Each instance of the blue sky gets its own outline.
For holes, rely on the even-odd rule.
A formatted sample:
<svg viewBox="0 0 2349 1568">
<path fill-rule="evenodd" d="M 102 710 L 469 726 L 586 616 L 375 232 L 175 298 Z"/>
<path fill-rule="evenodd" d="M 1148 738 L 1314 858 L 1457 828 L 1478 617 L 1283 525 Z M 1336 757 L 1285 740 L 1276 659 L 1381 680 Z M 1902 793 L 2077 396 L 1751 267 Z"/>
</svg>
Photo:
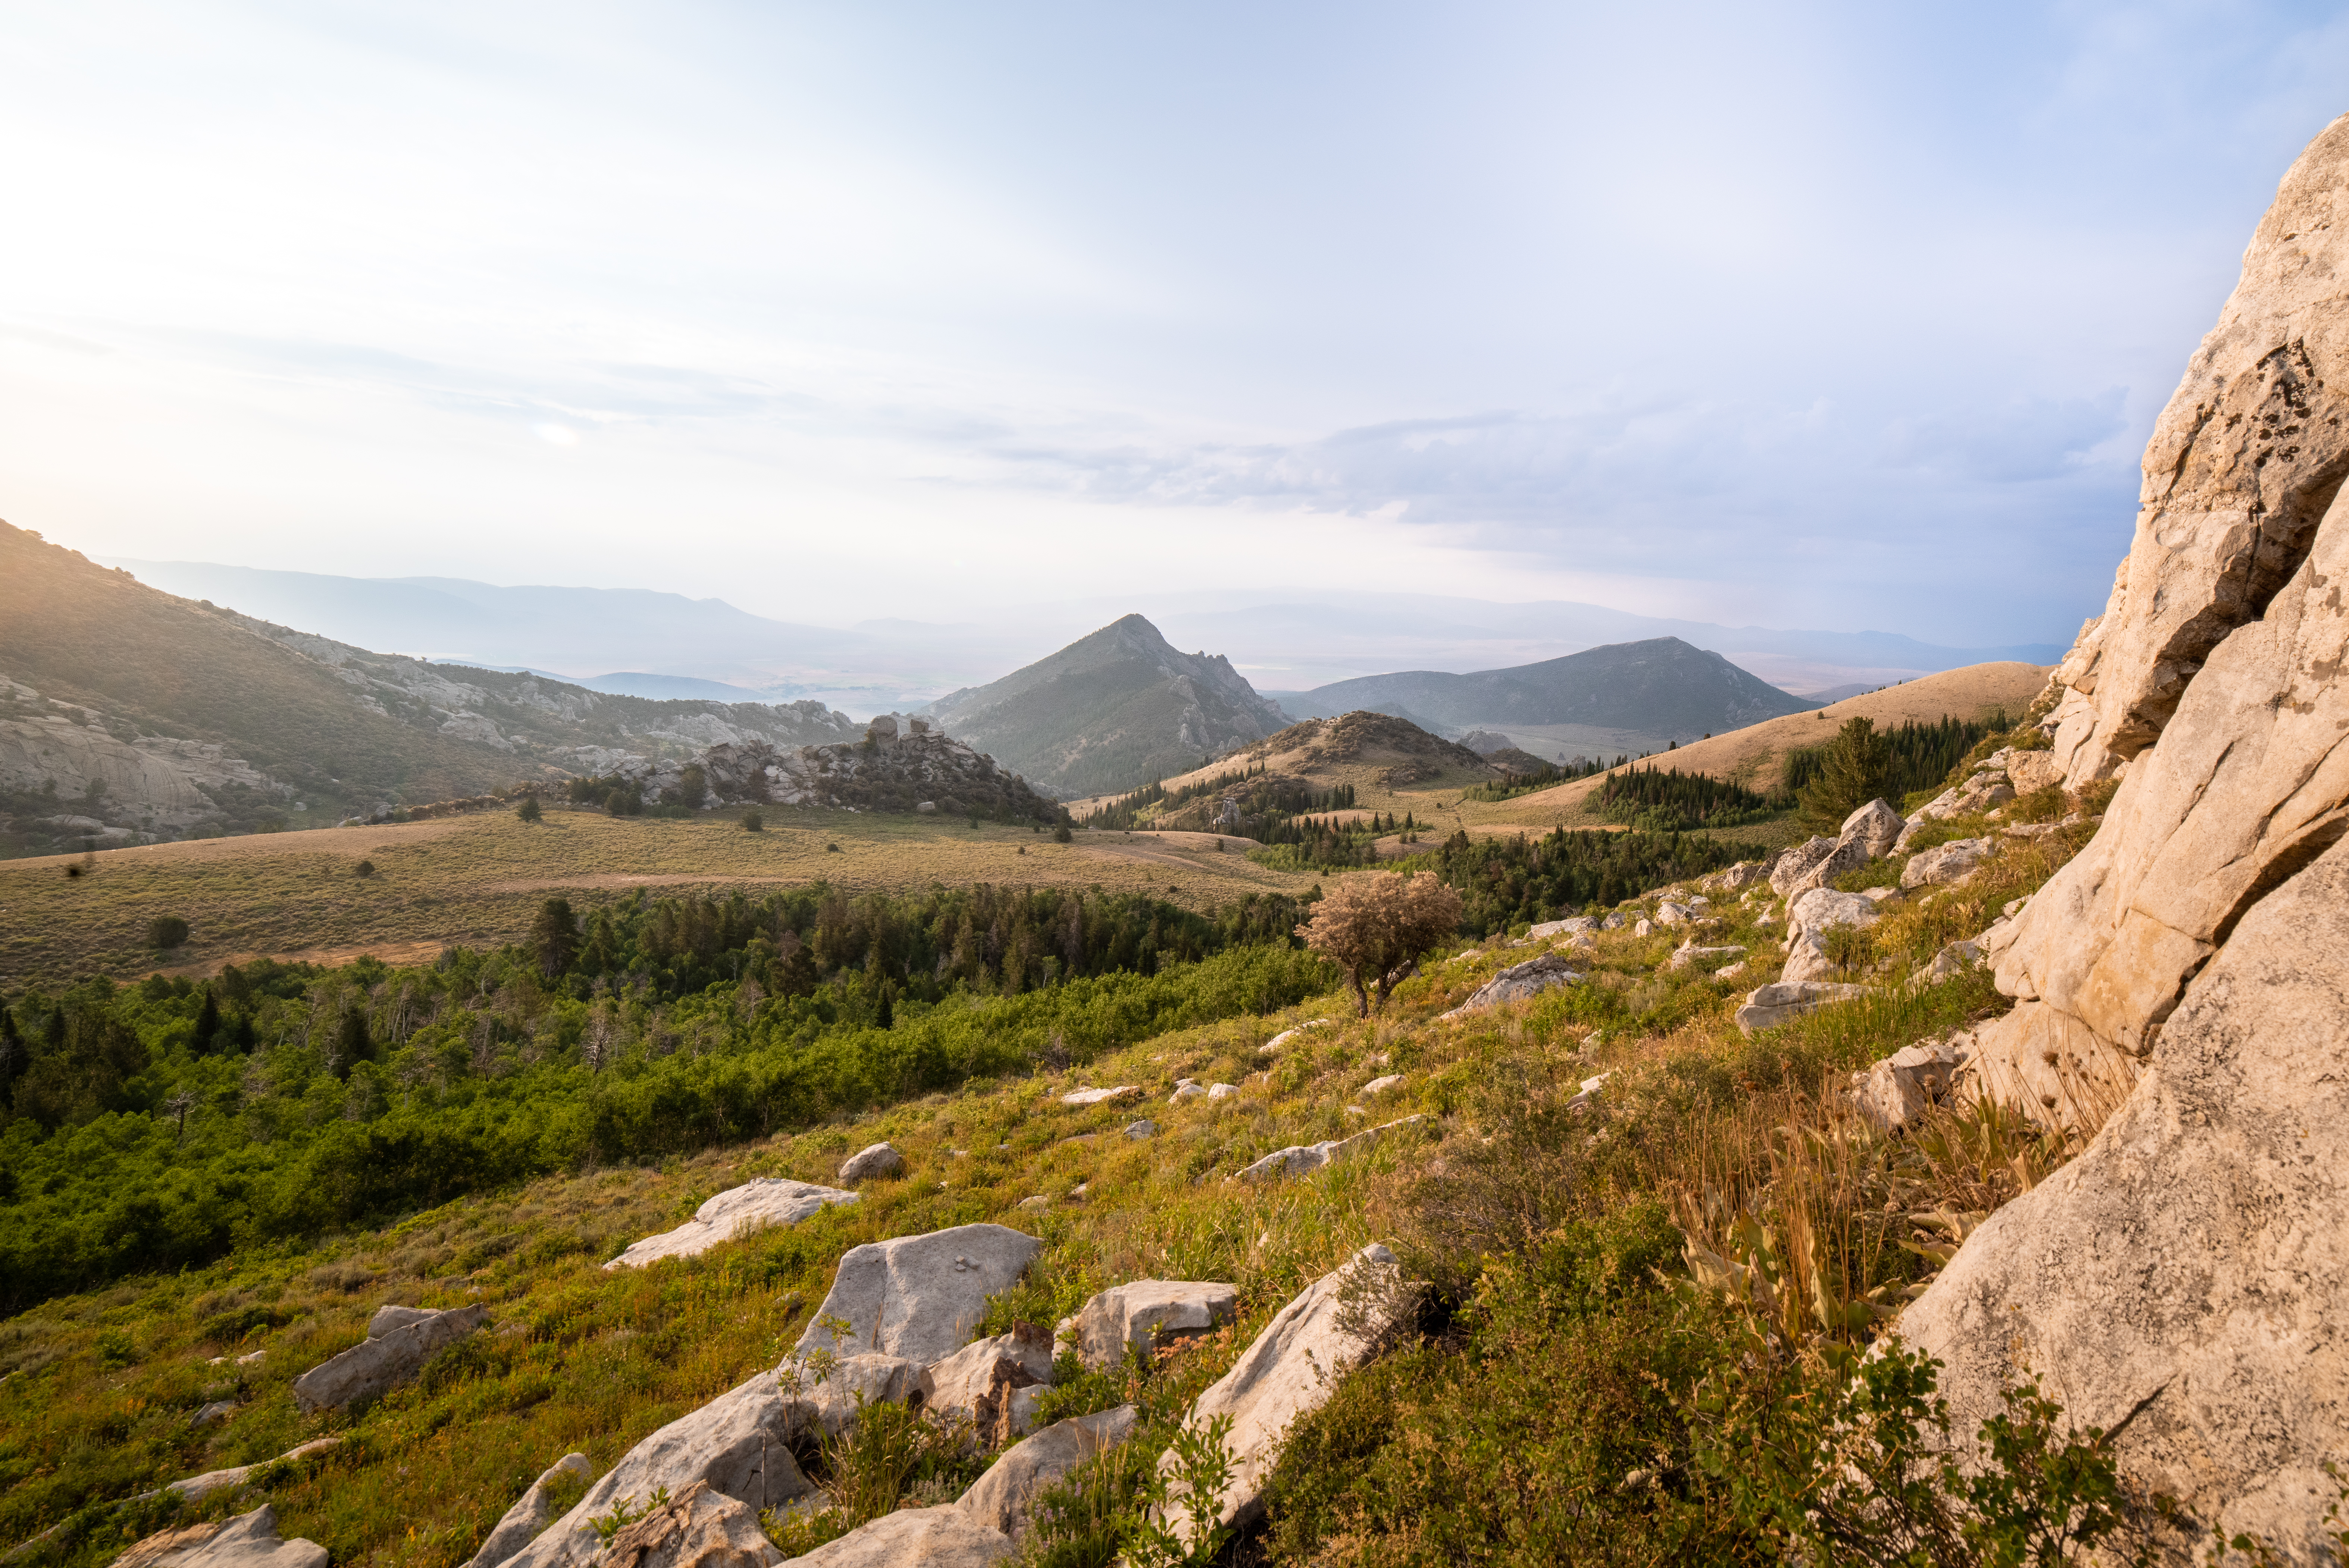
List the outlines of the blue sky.
<svg viewBox="0 0 2349 1568">
<path fill-rule="evenodd" d="M 852 5 L 26 5 L 0 13 L 11 90 L 1 101 L 0 516 L 97 555 L 200 559 L 324 572 L 671 588 L 795 621 L 998 618 L 1028 603 L 1212 591 L 1419 592 L 1514 601 L 1568 598 L 1730 623 L 1896 630 L 1945 644 L 2064 639 L 2101 601 L 2130 533 L 2142 440 L 2232 283 L 2242 246 L 2291 158 L 2349 99 L 2349 19 L 2296 6 Z"/>
</svg>

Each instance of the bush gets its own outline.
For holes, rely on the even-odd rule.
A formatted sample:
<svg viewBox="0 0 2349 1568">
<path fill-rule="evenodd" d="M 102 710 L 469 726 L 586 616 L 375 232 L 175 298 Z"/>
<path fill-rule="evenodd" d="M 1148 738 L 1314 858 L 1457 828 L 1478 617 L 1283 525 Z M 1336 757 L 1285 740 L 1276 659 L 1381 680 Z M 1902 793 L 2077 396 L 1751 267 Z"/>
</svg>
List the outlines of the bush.
<svg viewBox="0 0 2349 1568">
<path fill-rule="evenodd" d="M 763 832 L 764 825 L 762 814 L 756 808 L 751 808 L 744 812 L 740 819 L 740 826 L 748 832 L 756 833 Z"/>
<path fill-rule="evenodd" d="M 517 806 L 514 813 L 518 819 L 526 824 L 535 824 L 542 821 L 543 810 L 537 796 L 533 794 L 525 796 Z"/>
<path fill-rule="evenodd" d="M 1460 919 L 1463 903 L 1457 892 L 1441 884 L 1433 873 L 1423 871 L 1410 877 L 1386 872 L 1355 873 L 1338 877 L 1299 933 L 1309 947 L 1342 969 L 1363 1017 L 1371 1012 L 1370 989 L 1374 989 L 1381 1010 L 1395 986 L 1413 971 L 1418 959 L 1453 934 Z"/>
<path fill-rule="evenodd" d="M 147 926 L 148 945 L 159 950 L 167 950 L 178 948 L 187 940 L 190 934 L 190 924 L 181 917 L 165 915 L 153 918 Z"/>
</svg>

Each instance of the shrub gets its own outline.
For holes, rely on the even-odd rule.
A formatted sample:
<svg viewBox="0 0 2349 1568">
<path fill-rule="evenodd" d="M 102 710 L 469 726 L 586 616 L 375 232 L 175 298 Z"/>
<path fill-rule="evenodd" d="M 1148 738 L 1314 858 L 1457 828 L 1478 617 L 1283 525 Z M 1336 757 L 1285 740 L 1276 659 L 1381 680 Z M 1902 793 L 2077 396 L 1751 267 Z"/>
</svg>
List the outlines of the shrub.
<svg viewBox="0 0 2349 1568">
<path fill-rule="evenodd" d="M 748 832 L 756 833 L 763 832 L 764 825 L 762 814 L 755 807 L 745 811 L 740 819 L 740 826 Z"/>
<path fill-rule="evenodd" d="M 153 918 L 147 926 L 148 943 L 157 950 L 167 950 L 178 948 L 186 941 L 190 934 L 190 924 L 181 917 L 166 915 Z"/>
<path fill-rule="evenodd" d="M 1381 1010 L 1396 984 L 1414 970 L 1417 960 L 1453 934 L 1462 916 L 1459 894 L 1440 883 L 1433 873 L 1423 871 L 1410 877 L 1386 872 L 1354 873 L 1339 877 L 1299 933 L 1308 947 L 1328 958 L 1344 972 L 1363 1017 L 1371 1011 L 1369 990 L 1374 988 Z"/>
<path fill-rule="evenodd" d="M 525 795 L 515 810 L 516 818 L 526 824 L 537 824 L 543 819 L 543 811 L 537 795 Z"/>
</svg>

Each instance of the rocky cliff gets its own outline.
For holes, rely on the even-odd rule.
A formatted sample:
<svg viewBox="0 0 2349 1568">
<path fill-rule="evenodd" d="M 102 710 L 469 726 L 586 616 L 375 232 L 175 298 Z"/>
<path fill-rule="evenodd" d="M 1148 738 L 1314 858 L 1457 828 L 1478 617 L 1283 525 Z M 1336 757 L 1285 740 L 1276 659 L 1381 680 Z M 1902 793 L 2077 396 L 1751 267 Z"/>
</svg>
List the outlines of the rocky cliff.
<svg viewBox="0 0 2349 1568">
<path fill-rule="evenodd" d="M 2349 973 L 2342 961 L 2349 884 L 2349 702 L 2339 680 L 2349 657 L 2349 513 L 2337 499 L 2349 458 L 2341 388 L 2349 387 L 2349 116 L 2327 127 L 2292 168 L 2246 252 L 2240 280 L 2157 426 L 2145 455 L 2141 514 L 2105 614 L 2088 624 L 2060 669 L 2049 771 L 2073 788 L 2120 779 L 2101 829 L 1992 946 L 1999 987 L 2017 1003 L 1978 1044 L 1982 1075 L 2033 1115 L 2096 1131 L 2085 1152 L 2054 1179 L 1993 1215 L 1901 1322 L 1902 1335 L 1943 1359 L 1958 1430 L 1970 1433 L 2019 1376 L 2038 1374 L 2081 1423 L 2106 1428 L 2128 1475 L 2231 1532 L 2254 1532 L 2287 1562 L 2332 1562 L 2322 1520 L 2341 1490 L 2324 1468 L 2349 1458 Z"/>
</svg>

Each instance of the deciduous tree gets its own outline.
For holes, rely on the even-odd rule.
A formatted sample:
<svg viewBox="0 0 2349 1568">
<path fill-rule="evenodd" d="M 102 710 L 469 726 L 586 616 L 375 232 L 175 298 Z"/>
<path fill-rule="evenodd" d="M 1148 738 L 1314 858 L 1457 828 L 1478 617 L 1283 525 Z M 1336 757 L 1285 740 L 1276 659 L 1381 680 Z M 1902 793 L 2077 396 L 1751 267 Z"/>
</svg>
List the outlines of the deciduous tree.
<svg viewBox="0 0 2349 1568">
<path fill-rule="evenodd" d="M 1306 945 L 1342 969 L 1364 1017 L 1372 1010 L 1369 992 L 1374 989 L 1381 1010 L 1395 985 L 1415 970 L 1417 960 L 1456 930 L 1463 911 L 1460 896 L 1428 871 L 1407 877 L 1382 870 L 1347 874 L 1335 879 L 1308 922 L 1297 929 Z"/>
</svg>

